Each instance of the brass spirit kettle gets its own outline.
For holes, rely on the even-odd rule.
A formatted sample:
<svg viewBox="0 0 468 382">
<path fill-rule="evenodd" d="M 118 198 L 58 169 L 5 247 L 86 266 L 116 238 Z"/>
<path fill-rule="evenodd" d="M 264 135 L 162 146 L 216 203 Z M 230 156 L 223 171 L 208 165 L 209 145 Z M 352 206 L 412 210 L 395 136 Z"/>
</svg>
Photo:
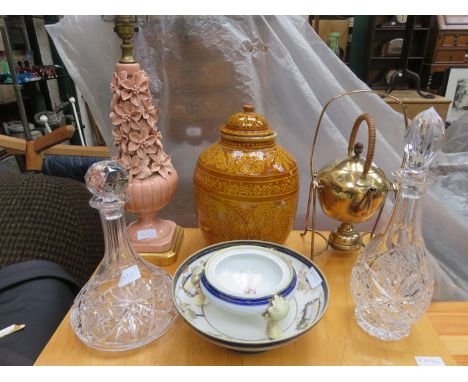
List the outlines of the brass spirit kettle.
<svg viewBox="0 0 468 382">
<path fill-rule="evenodd" d="M 367 114 L 362 114 L 356 119 L 350 136 L 347 155 L 329 163 L 317 172 L 317 191 L 319 202 L 325 214 L 332 218 L 343 222 L 336 231 L 330 232 L 329 243 L 335 249 L 348 251 L 360 248 L 361 244 L 361 235 L 355 231 L 352 223 L 359 223 L 369 220 L 384 202 L 389 188 L 389 183 L 383 171 L 372 163 L 375 149 L 376 133 L 373 119 Z M 366 158 L 362 158 L 363 144 L 359 142 L 355 143 L 357 134 L 362 122 L 366 122 L 368 130 L 368 145 Z"/>
<path fill-rule="evenodd" d="M 379 211 L 371 233 L 372 237 L 380 218 L 388 191 L 395 191 L 393 184 L 389 182 L 382 170 L 372 164 L 375 148 L 376 134 L 373 120 L 369 115 L 363 114 L 355 121 L 349 141 L 347 156 L 338 159 L 325 166 L 317 173 L 314 168 L 314 154 L 321 123 L 328 107 L 335 101 L 343 97 L 365 95 L 371 93 L 381 95 L 374 90 L 366 89 L 345 91 L 334 96 L 326 102 L 319 116 L 312 142 L 310 160 L 310 170 L 311 180 L 304 226 L 304 230 L 300 235 L 304 237 L 308 231 L 312 231 L 310 244 L 312 257 L 325 252 L 329 244 L 337 249 L 347 251 L 359 248 L 362 241 L 361 236 L 354 230 L 353 223 L 368 221 L 379 208 Z M 316 230 L 316 213 L 317 195 L 319 196 L 320 204 L 327 215 L 343 222 L 338 229 L 330 234 L 328 238 Z M 366 158 L 362 160 L 361 155 L 364 145 L 354 142 L 359 128 L 364 120 L 368 128 L 368 148 Z M 401 100 L 389 94 L 383 95 L 392 99 L 400 106 L 406 132 L 408 128 L 408 122 L 405 109 Z M 327 245 L 319 251 L 315 251 L 315 234 L 326 240 Z"/>
</svg>

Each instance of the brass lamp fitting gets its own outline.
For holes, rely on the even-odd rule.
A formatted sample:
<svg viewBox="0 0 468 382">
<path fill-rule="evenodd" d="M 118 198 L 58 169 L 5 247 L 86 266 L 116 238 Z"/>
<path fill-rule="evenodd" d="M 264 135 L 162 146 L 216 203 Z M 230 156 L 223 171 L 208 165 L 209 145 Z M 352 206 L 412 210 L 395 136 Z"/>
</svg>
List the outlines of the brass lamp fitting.
<svg viewBox="0 0 468 382">
<path fill-rule="evenodd" d="M 122 40 L 121 49 L 122 53 L 119 63 L 136 63 L 135 59 L 133 57 L 133 45 L 131 42 L 133 36 L 137 29 L 135 26 L 135 16 L 121 15 L 115 16 L 114 23 L 114 31 Z"/>
</svg>

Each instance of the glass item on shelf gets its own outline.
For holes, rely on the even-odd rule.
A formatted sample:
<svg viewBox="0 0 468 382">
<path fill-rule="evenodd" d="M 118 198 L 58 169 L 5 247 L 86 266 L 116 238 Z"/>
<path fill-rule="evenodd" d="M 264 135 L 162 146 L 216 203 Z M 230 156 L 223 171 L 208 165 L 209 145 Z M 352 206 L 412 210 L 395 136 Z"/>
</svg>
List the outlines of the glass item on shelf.
<svg viewBox="0 0 468 382">
<path fill-rule="evenodd" d="M 406 24 L 408 17 L 407 15 L 394 15 L 396 16 L 392 16 L 390 20 L 380 26 L 381 27 L 404 27 Z"/>
<path fill-rule="evenodd" d="M 395 38 L 385 43 L 382 48 L 382 55 L 383 57 L 387 57 L 400 56 L 401 52 L 402 52 L 403 42 L 404 42 L 403 38 Z"/>
<path fill-rule="evenodd" d="M 171 296 L 171 276 L 161 269 L 143 260 L 132 248 L 129 243 L 123 209 L 127 199 L 125 192 L 128 182 L 129 174 L 115 161 L 101 161 L 90 167 L 85 177 L 87 187 L 93 195 L 89 205 L 99 210 L 105 237 L 105 252 L 104 257 L 97 270 L 75 299 L 71 312 L 71 324 L 75 333 L 83 343 L 93 348 L 106 351 L 123 351 L 143 346 L 161 336 L 173 323 L 177 315 Z"/>
<path fill-rule="evenodd" d="M 384 231 L 373 238 L 362 252 L 353 268 L 351 285 L 353 297 L 356 304 L 355 317 L 361 328 L 371 335 L 383 340 L 399 340 L 409 335 L 412 325 L 419 319 L 429 306 L 433 292 L 433 276 L 421 230 L 421 221 L 422 203 L 425 191 L 435 178 L 427 169 L 445 138 L 445 124 L 435 110 L 431 108 L 421 113 L 413 119 L 405 133 L 405 160 L 402 168 L 395 172 L 396 182 L 398 192 L 391 216 Z"/>
<path fill-rule="evenodd" d="M 327 43 L 328 47 L 338 56 L 340 56 L 340 32 L 331 32 L 328 36 Z"/>
</svg>

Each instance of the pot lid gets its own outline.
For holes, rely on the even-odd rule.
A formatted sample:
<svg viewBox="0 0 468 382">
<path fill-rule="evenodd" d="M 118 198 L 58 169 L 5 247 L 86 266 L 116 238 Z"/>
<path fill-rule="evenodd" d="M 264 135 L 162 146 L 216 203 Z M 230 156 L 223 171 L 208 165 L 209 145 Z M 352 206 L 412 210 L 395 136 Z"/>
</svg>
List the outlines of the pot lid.
<svg viewBox="0 0 468 382">
<path fill-rule="evenodd" d="M 365 158 L 362 158 L 361 155 L 363 151 L 363 145 L 361 142 L 357 142 L 354 146 L 354 155 L 347 155 L 343 157 L 336 159 L 333 163 L 333 168 L 341 170 L 352 173 L 357 173 L 361 174 L 363 171 L 365 162 Z M 371 174 L 381 170 L 372 163 L 368 172 L 368 174 Z"/>
<path fill-rule="evenodd" d="M 364 168 L 365 159 L 358 157 L 353 157 L 348 156 L 337 159 L 333 163 L 335 168 L 338 169 L 343 170 L 347 172 L 351 172 L 361 174 Z M 369 168 L 368 174 L 375 173 L 375 166 L 373 165 Z"/>
<path fill-rule="evenodd" d="M 243 112 L 236 113 L 230 116 L 226 124 L 220 128 L 221 139 L 225 141 L 227 140 L 231 142 L 243 142 L 248 141 L 267 144 L 274 144 L 276 136 L 276 132 L 274 130 L 270 129 L 266 120 L 263 116 L 255 112 L 254 106 L 250 105 L 243 105 Z"/>
</svg>

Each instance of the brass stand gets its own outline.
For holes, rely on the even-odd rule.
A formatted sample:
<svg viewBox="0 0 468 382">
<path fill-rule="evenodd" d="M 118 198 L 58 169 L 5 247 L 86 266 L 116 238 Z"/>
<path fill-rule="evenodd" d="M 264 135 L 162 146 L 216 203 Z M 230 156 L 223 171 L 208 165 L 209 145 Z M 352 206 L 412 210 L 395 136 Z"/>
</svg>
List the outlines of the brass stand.
<svg viewBox="0 0 468 382">
<path fill-rule="evenodd" d="M 177 261 L 178 253 L 183 240 L 183 228 L 177 225 L 172 241 L 171 246 L 167 251 L 158 253 L 159 252 L 154 252 L 148 253 L 142 252 L 138 253 L 146 260 L 155 265 L 170 265 Z"/>
<path fill-rule="evenodd" d="M 343 223 L 334 231 L 330 232 L 328 241 L 331 247 L 338 250 L 345 251 L 352 251 L 360 248 L 362 243 L 362 239 L 360 234 L 356 231 L 351 223 Z"/>
</svg>

